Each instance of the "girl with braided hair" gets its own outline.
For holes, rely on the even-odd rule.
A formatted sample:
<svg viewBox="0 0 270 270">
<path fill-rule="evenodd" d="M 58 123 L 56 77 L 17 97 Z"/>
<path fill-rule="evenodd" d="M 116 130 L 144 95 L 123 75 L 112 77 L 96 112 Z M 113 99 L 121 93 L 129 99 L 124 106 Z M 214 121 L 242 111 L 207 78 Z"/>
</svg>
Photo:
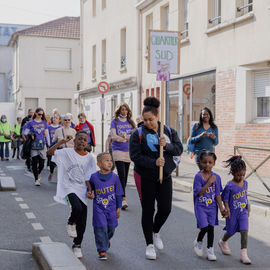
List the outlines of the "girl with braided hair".
<svg viewBox="0 0 270 270">
<path fill-rule="evenodd" d="M 229 174 L 232 174 L 233 178 L 232 180 L 228 182 L 222 194 L 222 199 L 224 203 L 226 211 L 226 227 L 223 229 L 227 231 L 219 242 L 220 248 L 223 254 L 227 255 L 231 254 L 228 244 L 227 240 L 237 232 L 240 232 L 241 236 L 241 242 L 240 261 L 244 264 L 251 264 L 251 260 L 249 258 L 247 254 L 248 230 L 249 206 L 247 197 L 248 183 L 245 179 L 246 169 L 246 165 L 241 156 L 233 156 L 225 162 L 227 167 L 231 168 Z"/>
</svg>

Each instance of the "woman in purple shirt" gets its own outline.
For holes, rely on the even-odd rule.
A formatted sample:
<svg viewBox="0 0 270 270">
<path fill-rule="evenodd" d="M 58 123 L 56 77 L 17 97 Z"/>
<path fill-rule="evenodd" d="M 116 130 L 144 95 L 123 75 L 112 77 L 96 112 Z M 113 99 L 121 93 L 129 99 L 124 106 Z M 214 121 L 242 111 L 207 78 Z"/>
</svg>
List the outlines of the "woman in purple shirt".
<svg viewBox="0 0 270 270">
<path fill-rule="evenodd" d="M 46 121 L 45 118 L 44 110 L 41 108 L 37 108 L 34 115 L 33 116 L 33 120 L 27 122 L 26 127 L 23 132 L 23 135 L 28 135 L 28 134 L 32 135 L 32 136 L 33 141 L 31 150 L 32 166 L 32 170 L 34 175 L 35 181 L 35 185 L 40 187 L 41 173 L 44 167 L 44 163 L 47 155 L 46 153 L 47 151 L 46 142 L 50 141 L 48 130 L 48 126 Z"/>
<path fill-rule="evenodd" d="M 122 103 L 116 107 L 114 119 L 111 122 L 110 128 L 112 141 L 112 149 L 113 159 L 115 163 L 120 180 L 124 193 L 122 200 L 122 209 L 125 210 L 128 206 L 126 199 L 125 189 L 127 182 L 129 167 L 131 161 L 129 155 L 129 142 L 130 136 L 133 131 L 136 127 L 135 123 L 132 119 L 132 113 L 127 103 Z"/>
</svg>

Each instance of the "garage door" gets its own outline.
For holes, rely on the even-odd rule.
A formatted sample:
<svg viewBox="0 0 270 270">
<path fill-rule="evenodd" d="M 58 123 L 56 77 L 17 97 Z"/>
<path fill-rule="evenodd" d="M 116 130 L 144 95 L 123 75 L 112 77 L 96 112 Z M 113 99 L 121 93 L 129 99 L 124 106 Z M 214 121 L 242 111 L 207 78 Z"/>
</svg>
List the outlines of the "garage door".
<svg viewBox="0 0 270 270">
<path fill-rule="evenodd" d="M 38 106 L 38 98 L 25 98 L 25 114 L 27 114 L 28 110 L 31 109 L 35 111 L 35 110 Z"/>
<path fill-rule="evenodd" d="M 51 113 L 54 108 L 58 108 L 60 112 L 60 114 L 64 114 L 70 112 L 71 112 L 71 99 L 46 99 L 46 112 L 47 114 L 51 114 Z"/>
</svg>

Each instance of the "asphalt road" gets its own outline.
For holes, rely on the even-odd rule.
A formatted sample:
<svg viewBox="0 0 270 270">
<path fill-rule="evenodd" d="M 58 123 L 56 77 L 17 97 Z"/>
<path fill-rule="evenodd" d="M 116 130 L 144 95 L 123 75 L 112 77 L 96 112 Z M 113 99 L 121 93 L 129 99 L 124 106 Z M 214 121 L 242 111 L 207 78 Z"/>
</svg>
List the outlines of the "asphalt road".
<svg viewBox="0 0 270 270">
<path fill-rule="evenodd" d="M 127 192 L 129 207 L 127 211 L 121 211 L 119 225 L 111 242 L 111 248 L 108 253 L 108 261 L 98 261 L 91 222 L 92 210 L 91 200 L 89 202 L 87 227 L 82 247 L 84 257 L 82 261 L 88 270 L 101 269 L 107 270 L 118 269 L 138 270 L 151 269 L 245 269 L 270 269 L 270 219 L 252 213 L 250 220 L 250 228 L 248 253 L 253 263 L 251 266 L 245 266 L 239 262 L 240 246 L 240 238 L 237 234 L 229 242 L 233 255 L 229 256 L 222 255 L 217 245 L 217 241 L 223 235 L 224 220 L 220 220 L 220 225 L 215 228 L 215 246 L 217 262 L 210 262 L 203 258 L 197 258 L 193 251 L 193 243 L 197 232 L 195 218 L 193 213 L 192 194 L 183 192 L 177 189 L 174 190 L 173 209 L 171 214 L 161 233 L 165 248 L 159 253 L 156 261 L 145 260 L 145 245 L 140 222 L 141 209 L 139 200 L 133 180 L 130 176 Z M 66 236 L 66 221 L 69 214 L 69 208 L 52 200 L 56 189 L 56 178 L 50 184 L 47 180 L 48 171 L 44 170 L 40 188 L 35 186 L 31 175 L 25 173 L 23 161 L 0 162 L 0 167 L 5 175 L 13 177 L 16 183 L 17 192 L 0 192 L 0 213 L 1 217 L 0 228 L 0 270 L 34 270 L 39 269 L 31 254 L 32 243 L 43 241 L 55 241 L 64 242 L 71 246 L 73 241 Z M 28 206 L 28 209 L 22 208 Z"/>
</svg>

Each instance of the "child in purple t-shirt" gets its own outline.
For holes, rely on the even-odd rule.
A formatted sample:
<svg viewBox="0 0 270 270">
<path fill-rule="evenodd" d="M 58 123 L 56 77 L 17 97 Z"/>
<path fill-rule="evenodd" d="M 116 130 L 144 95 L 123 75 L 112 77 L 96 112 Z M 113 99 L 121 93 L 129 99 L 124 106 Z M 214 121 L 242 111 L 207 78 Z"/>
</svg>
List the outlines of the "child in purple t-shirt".
<svg viewBox="0 0 270 270">
<path fill-rule="evenodd" d="M 227 240 L 237 232 L 240 232 L 241 236 L 241 242 L 240 261 L 245 264 L 251 264 L 251 260 L 249 258 L 247 254 L 248 230 L 249 206 L 247 196 L 248 184 L 245 179 L 246 169 L 246 165 L 241 156 L 232 156 L 229 160 L 225 161 L 228 165 L 225 167 L 230 167 L 230 172 L 233 176 L 233 179 L 227 183 L 225 188 L 222 194 L 222 199 L 225 205 L 226 213 L 226 227 L 223 229 L 227 231 L 219 242 L 219 245 L 223 254 L 227 255 L 231 254 L 228 244 Z"/>
<path fill-rule="evenodd" d="M 95 239 L 96 245 L 100 260 L 107 260 L 106 252 L 110 247 L 110 240 L 113 236 L 116 226 L 117 228 L 118 222 L 117 220 L 120 216 L 120 210 L 122 206 L 122 198 L 123 192 L 121 184 L 119 178 L 116 174 L 111 171 L 113 164 L 111 155 L 107 152 L 103 152 L 97 156 L 97 164 L 100 169 L 101 170 L 91 175 L 90 181 L 85 181 L 89 191 L 87 193 L 88 198 L 93 199 L 93 217 L 92 224 L 94 228 Z"/>
<path fill-rule="evenodd" d="M 204 256 L 203 255 L 202 241 L 206 233 L 208 234 L 207 252 L 207 256 L 208 260 L 215 261 L 216 259 L 213 248 L 214 236 L 214 226 L 218 224 L 218 207 L 219 207 L 221 214 L 224 215 L 225 211 L 223 207 L 221 198 L 222 186 L 220 176 L 212 172 L 212 169 L 215 164 L 216 156 L 213 152 L 209 151 L 204 151 L 199 155 L 200 164 L 203 170 L 199 172 L 195 175 L 193 187 L 194 208 L 195 214 L 197 221 L 197 227 L 200 231 L 196 240 L 194 244 L 194 250 L 196 254 L 200 257 Z"/>
</svg>

